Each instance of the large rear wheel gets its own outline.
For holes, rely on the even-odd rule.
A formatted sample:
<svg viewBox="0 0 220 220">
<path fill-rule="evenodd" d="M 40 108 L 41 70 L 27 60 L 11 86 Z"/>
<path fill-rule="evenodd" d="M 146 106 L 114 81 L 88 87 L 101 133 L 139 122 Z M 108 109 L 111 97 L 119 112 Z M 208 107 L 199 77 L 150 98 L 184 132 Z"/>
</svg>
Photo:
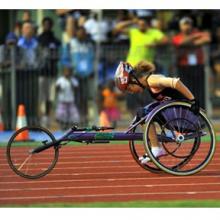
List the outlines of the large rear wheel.
<svg viewBox="0 0 220 220">
<path fill-rule="evenodd" d="M 184 102 L 171 102 L 155 110 L 146 122 L 146 128 L 144 132 L 144 143 L 145 149 L 154 164 L 163 171 L 175 175 L 183 176 L 195 174 L 200 171 L 208 165 L 214 154 L 216 145 L 215 135 L 213 127 L 203 110 L 200 110 L 199 114 L 195 115 L 190 108 L 191 107 L 190 103 Z M 159 158 L 155 157 L 152 152 L 151 139 L 149 135 L 149 127 L 154 126 L 161 146 L 166 150 L 167 156 Z"/>
</svg>

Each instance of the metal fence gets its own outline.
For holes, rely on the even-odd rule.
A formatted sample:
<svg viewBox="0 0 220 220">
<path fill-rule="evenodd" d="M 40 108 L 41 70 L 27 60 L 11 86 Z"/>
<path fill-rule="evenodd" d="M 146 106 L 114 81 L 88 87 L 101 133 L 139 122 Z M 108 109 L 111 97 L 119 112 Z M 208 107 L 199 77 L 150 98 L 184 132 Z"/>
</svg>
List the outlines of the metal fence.
<svg viewBox="0 0 220 220">
<path fill-rule="evenodd" d="M 57 103 L 56 82 L 63 71 L 59 64 L 60 64 L 61 55 L 59 51 L 55 50 L 42 49 L 37 49 L 34 53 L 30 53 L 19 48 L 11 46 L 2 46 L 0 49 L 0 109 L 2 113 L 3 122 L 6 129 L 14 129 L 16 125 L 16 112 L 19 104 L 24 104 L 26 109 L 27 119 L 29 125 L 44 125 L 52 127 L 56 127 L 56 113 Z M 93 74 L 85 78 L 76 77 L 79 85 L 74 91 L 76 105 L 79 111 L 81 119 L 79 123 L 86 124 L 90 122 L 96 117 L 94 111 L 97 99 L 94 86 L 101 86 L 105 83 L 113 78 L 114 72 L 117 65 L 120 60 L 125 60 L 128 52 L 129 46 L 126 44 L 108 45 L 100 45 L 100 55 L 93 61 L 99 64 L 97 68 L 93 67 L 94 69 Z M 155 61 L 158 72 L 168 76 L 178 76 L 178 69 L 175 63 L 176 56 L 174 48 L 168 46 L 163 48 L 159 48 L 156 53 Z M 209 82 L 214 78 L 211 72 L 209 57 L 209 48 L 204 48 L 206 56 L 204 81 L 202 87 L 204 91 L 200 91 L 205 101 L 205 106 L 209 114 L 212 115 L 212 110 L 213 84 Z M 147 104 L 151 98 L 146 94 L 139 96 L 127 95 L 124 99 L 128 109 L 132 112 L 138 106 Z M 200 79 L 191 83 L 197 84 Z M 192 70 L 197 72 L 197 69 Z"/>
</svg>

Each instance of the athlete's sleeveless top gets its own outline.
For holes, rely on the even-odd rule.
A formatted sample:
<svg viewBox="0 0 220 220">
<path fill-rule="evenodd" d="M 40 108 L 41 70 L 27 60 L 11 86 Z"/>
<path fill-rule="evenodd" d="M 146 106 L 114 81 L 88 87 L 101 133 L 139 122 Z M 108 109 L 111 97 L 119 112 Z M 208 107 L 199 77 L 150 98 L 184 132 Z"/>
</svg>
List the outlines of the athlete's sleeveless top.
<svg viewBox="0 0 220 220">
<path fill-rule="evenodd" d="M 152 98 L 158 101 L 162 101 L 168 99 L 172 99 L 179 100 L 186 99 L 180 92 L 175 89 L 171 88 L 165 88 L 159 92 L 156 93 L 152 92 L 148 83 L 148 79 L 151 74 L 150 74 L 146 77 L 146 81 L 148 85 L 148 90 Z"/>
</svg>

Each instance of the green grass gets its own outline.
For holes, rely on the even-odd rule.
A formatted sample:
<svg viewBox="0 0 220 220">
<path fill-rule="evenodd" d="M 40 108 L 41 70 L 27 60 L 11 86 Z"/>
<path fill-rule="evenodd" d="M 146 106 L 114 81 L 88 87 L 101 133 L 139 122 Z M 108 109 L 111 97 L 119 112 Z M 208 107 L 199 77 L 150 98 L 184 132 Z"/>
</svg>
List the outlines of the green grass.
<svg viewBox="0 0 220 220">
<path fill-rule="evenodd" d="M 183 200 L 179 201 L 143 201 L 121 202 L 109 202 L 103 203 L 105 202 L 89 203 L 56 203 L 40 204 L 18 205 L 14 205 L 0 206 L 3 207 L 19 207 L 48 208 L 100 208 L 201 208 L 199 207 L 206 208 L 213 208 L 220 207 L 220 200 Z"/>
</svg>

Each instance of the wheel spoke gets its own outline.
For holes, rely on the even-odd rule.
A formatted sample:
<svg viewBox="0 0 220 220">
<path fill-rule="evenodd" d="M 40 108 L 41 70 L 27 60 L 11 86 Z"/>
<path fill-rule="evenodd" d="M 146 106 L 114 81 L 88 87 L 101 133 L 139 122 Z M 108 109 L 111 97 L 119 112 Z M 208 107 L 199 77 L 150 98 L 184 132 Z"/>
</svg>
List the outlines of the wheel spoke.
<svg viewBox="0 0 220 220">
<path fill-rule="evenodd" d="M 24 164 L 25 166 L 26 164 L 32 156 L 33 155 L 29 155 L 25 160 L 20 166 L 18 169 L 19 171 L 23 168 Z"/>
</svg>

